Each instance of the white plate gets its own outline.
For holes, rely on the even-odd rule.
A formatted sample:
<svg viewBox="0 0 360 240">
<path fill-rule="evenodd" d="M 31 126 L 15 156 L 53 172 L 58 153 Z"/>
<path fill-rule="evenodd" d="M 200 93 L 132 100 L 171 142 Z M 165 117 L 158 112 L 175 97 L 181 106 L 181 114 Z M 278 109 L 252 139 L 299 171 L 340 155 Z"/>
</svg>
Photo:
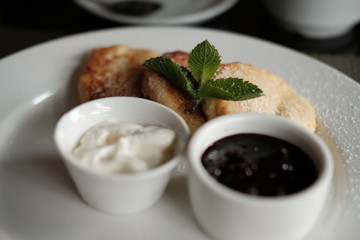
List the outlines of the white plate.
<svg viewBox="0 0 360 240">
<path fill-rule="evenodd" d="M 152 208 L 137 214 L 125 216 L 108 215 L 92 209 L 82 202 L 54 146 L 52 136 L 55 123 L 62 114 L 78 103 L 76 89 L 77 78 L 84 61 L 85 54 L 94 47 L 115 44 L 127 44 L 135 47 L 152 48 L 162 52 L 180 49 L 189 50 L 206 38 L 216 46 L 223 57 L 222 62 L 243 61 L 271 71 L 286 79 L 292 86 L 309 99 L 316 109 L 320 120 L 319 133 L 332 149 L 335 156 L 336 173 L 333 182 L 333 191 L 321 218 L 307 239 L 342 239 L 351 240 L 360 239 L 360 123 L 360 85 L 336 70 L 304 55 L 276 45 L 252 38 L 232 33 L 197 28 L 151 27 L 136 27 L 107 30 L 77 35 L 53 41 L 33 47 L 8 57 L 0 61 L 0 87 L 1 91 L 0 116 L 0 239 L 13 240 L 52 240 L 75 239 L 79 240 L 104 239 L 192 239 L 196 240 L 208 239 L 195 222 L 189 203 L 183 169 L 178 172 L 171 182 L 163 198 Z"/>
<path fill-rule="evenodd" d="M 111 12 L 98 2 L 108 2 L 106 3 L 116 2 L 122 0 L 74 0 L 78 5 L 92 13 L 109 20 L 121 23 L 140 24 L 159 24 L 163 25 L 182 24 L 199 23 L 219 15 L 234 6 L 237 0 L 160 0 L 155 1 L 163 6 L 152 14 L 147 16 L 131 16 L 123 14 Z"/>
</svg>

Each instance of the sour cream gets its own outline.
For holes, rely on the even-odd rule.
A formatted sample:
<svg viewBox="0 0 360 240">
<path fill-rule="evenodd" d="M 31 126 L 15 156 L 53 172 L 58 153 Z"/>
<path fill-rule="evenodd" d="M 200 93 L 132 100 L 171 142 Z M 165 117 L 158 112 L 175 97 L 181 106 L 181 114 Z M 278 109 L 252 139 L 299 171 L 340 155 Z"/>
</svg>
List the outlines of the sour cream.
<svg viewBox="0 0 360 240">
<path fill-rule="evenodd" d="M 156 167 L 169 160 L 173 155 L 174 146 L 176 138 L 176 133 L 172 130 L 164 127 L 152 125 L 146 126 L 133 123 L 122 123 L 106 122 L 97 125 L 86 131 L 73 151 L 73 154 L 80 164 L 87 168 L 100 172 L 107 173 L 134 173 L 143 172 Z"/>
</svg>

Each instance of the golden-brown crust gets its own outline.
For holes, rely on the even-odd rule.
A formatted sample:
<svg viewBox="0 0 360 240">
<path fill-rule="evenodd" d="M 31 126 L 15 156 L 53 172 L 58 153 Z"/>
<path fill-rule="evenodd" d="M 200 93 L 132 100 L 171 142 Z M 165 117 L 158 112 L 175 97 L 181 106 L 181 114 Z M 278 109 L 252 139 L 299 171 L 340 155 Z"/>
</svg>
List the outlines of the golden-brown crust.
<svg viewBox="0 0 360 240">
<path fill-rule="evenodd" d="M 184 91 L 178 88 L 161 75 L 142 66 L 142 63 L 147 59 L 159 55 L 152 50 L 131 48 L 123 45 L 114 45 L 114 46 L 98 48 L 94 50 L 86 66 L 81 73 L 78 89 L 81 102 L 104 97 L 119 96 L 145 97 L 149 99 L 160 103 L 172 109 L 182 116 L 189 126 L 192 133 L 206 121 L 221 115 L 233 113 L 248 112 L 255 112 L 266 113 L 281 116 L 292 120 L 315 132 L 316 127 L 316 112 L 306 99 L 296 93 L 284 80 L 272 73 L 245 63 L 235 62 L 222 65 L 215 78 L 223 78 L 234 77 L 241 78 L 254 84 L 263 90 L 265 96 L 243 101 L 231 101 L 209 98 L 202 101 L 202 106 L 194 110 L 192 98 Z M 167 52 L 163 55 L 181 66 L 187 67 L 189 55 L 183 51 Z"/>
<path fill-rule="evenodd" d="M 306 99 L 300 96 L 293 90 L 289 84 L 279 77 L 272 73 L 245 63 L 235 62 L 233 63 L 223 64 L 216 76 L 216 78 L 223 78 L 234 77 L 241 78 L 256 85 L 261 89 L 262 89 L 265 95 L 257 98 L 243 101 L 229 101 L 218 99 L 208 98 L 203 101 L 203 110 L 208 119 L 211 119 L 221 115 L 233 113 L 248 112 L 255 112 L 271 114 L 284 117 L 292 120 L 302 125 L 312 131 L 315 131 L 316 127 L 316 114 L 314 109 Z"/>
<path fill-rule="evenodd" d="M 144 79 L 142 82 L 142 90 L 145 97 L 151 100 L 155 101 L 164 105 L 172 109 L 176 112 L 185 120 L 189 127 L 191 134 L 206 121 L 206 118 L 200 107 L 195 109 L 194 108 L 194 102 L 191 96 L 182 90 L 173 85 L 173 84 L 161 75 L 151 70 L 146 70 Z"/>
<path fill-rule="evenodd" d="M 188 63 L 189 55 L 187 52 L 178 50 L 179 51 L 170 52 L 166 52 L 168 53 L 163 54 L 164 57 L 169 58 L 174 62 L 179 65 L 184 67 L 188 67 Z"/>
<path fill-rule="evenodd" d="M 141 64 L 147 59 L 158 55 L 155 51 L 147 49 L 136 49 L 123 45 L 115 45 L 108 47 L 102 47 L 94 49 L 91 56 L 81 74 L 78 86 L 78 90 L 80 101 L 83 102 L 99 98 L 115 96 L 127 96 L 140 97 L 142 96 L 141 87 L 141 80 L 142 80 L 145 68 Z"/>
</svg>

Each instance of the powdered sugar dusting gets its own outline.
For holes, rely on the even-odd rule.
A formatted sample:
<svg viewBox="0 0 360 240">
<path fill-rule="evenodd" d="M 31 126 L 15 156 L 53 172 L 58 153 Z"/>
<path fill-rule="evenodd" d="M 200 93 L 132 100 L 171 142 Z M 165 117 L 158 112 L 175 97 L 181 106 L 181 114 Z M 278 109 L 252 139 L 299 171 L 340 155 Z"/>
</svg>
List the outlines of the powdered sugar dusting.
<svg viewBox="0 0 360 240">
<path fill-rule="evenodd" d="M 349 81 L 343 81 L 344 75 L 334 69 L 328 68 L 321 68 L 316 64 L 305 69 L 301 68 L 302 64 L 298 64 L 295 62 L 286 62 L 281 65 L 290 70 L 286 73 L 287 77 L 286 80 L 302 95 L 309 99 L 309 100 L 316 110 L 318 119 L 323 124 L 323 128 L 318 129 L 317 133 L 323 138 L 328 145 L 330 141 L 334 141 L 333 150 L 338 152 L 338 157 L 334 160 L 338 162 L 335 174 L 339 175 L 339 171 L 344 171 L 343 177 L 335 176 L 335 180 L 342 183 L 333 183 L 339 187 L 334 191 L 345 191 L 346 198 L 349 203 L 345 210 L 344 214 L 349 214 L 360 221 L 360 105 L 360 87 L 348 78 Z"/>
<path fill-rule="evenodd" d="M 335 155 L 335 174 L 333 188 L 334 186 L 334 203 L 328 208 L 332 210 L 333 219 L 337 219 L 336 229 L 348 229 L 352 233 L 351 226 L 359 226 L 360 222 L 360 104 L 360 86 L 350 79 L 338 71 L 323 64 L 313 59 L 299 55 L 295 55 L 290 51 L 290 52 L 278 50 L 276 58 L 266 59 L 254 60 L 253 64 L 266 69 L 278 75 L 288 82 L 299 94 L 307 98 L 314 107 L 316 111 L 318 120 L 321 126 L 317 128 L 317 132 L 330 147 Z M 343 231 L 336 231 L 340 233 L 339 237 L 343 237 Z M 328 238 L 337 239 L 336 234 Z"/>
</svg>

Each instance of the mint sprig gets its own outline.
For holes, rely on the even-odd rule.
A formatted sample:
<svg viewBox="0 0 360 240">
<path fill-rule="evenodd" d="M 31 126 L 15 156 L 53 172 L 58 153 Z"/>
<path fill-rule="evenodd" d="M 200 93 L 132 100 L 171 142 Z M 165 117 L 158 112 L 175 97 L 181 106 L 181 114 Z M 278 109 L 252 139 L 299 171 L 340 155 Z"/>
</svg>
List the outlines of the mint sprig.
<svg viewBox="0 0 360 240">
<path fill-rule="evenodd" d="M 208 98 L 206 97 L 219 98 L 224 100 L 228 100 L 239 101 L 246 100 L 261 96 L 263 95 L 262 91 L 255 85 L 249 82 L 244 81 L 243 79 L 233 78 L 221 78 L 214 81 L 210 81 L 206 84 L 202 85 L 198 91 L 198 97 L 201 99 Z"/>
<path fill-rule="evenodd" d="M 178 65 L 171 60 L 171 59 L 160 56 L 160 57 L 151 58 L 144 63 L 145 66 L 163 75 L 177 86 L 189 93 L 192 97 L 196 98 L 196 92 L 192 82 L 188 79 L 191 77 L 191 73 L 185 68 Z"/>
<path fill-rule="evenodd" d="M 192 75 L 200 86 L 207 83 L 208 81 L 213 79 L 220 66 L 221 59 L 219 54 L 215 47 L 206 40 L 199 44 L 190 52 L 189 57 L 188 64 L 191 71 Z"/>
<path fill-rule="evenodd" d="M 189 70 L 174 63 L 171 59 L 160 56 L 158 57 L 149 59 L 144 62 L 144 66 L 145 66 L 165 76 L 170 81 L 174 83 L 178 87 L 186 91 L 194 98 L 195 106 L 201 102 L 204 98 L 217 98 L 225 100 L 229 100 L 238 101 L 252 99 L 263 95 L 262 90 L 255 85 L 249 82 L 239 78 L 214 79 L 220 67 L 221 58 L 216 48 L 210 44 L 207 39 L 199 44 L 190 52 L 188 62 Z"/>
</svg>

